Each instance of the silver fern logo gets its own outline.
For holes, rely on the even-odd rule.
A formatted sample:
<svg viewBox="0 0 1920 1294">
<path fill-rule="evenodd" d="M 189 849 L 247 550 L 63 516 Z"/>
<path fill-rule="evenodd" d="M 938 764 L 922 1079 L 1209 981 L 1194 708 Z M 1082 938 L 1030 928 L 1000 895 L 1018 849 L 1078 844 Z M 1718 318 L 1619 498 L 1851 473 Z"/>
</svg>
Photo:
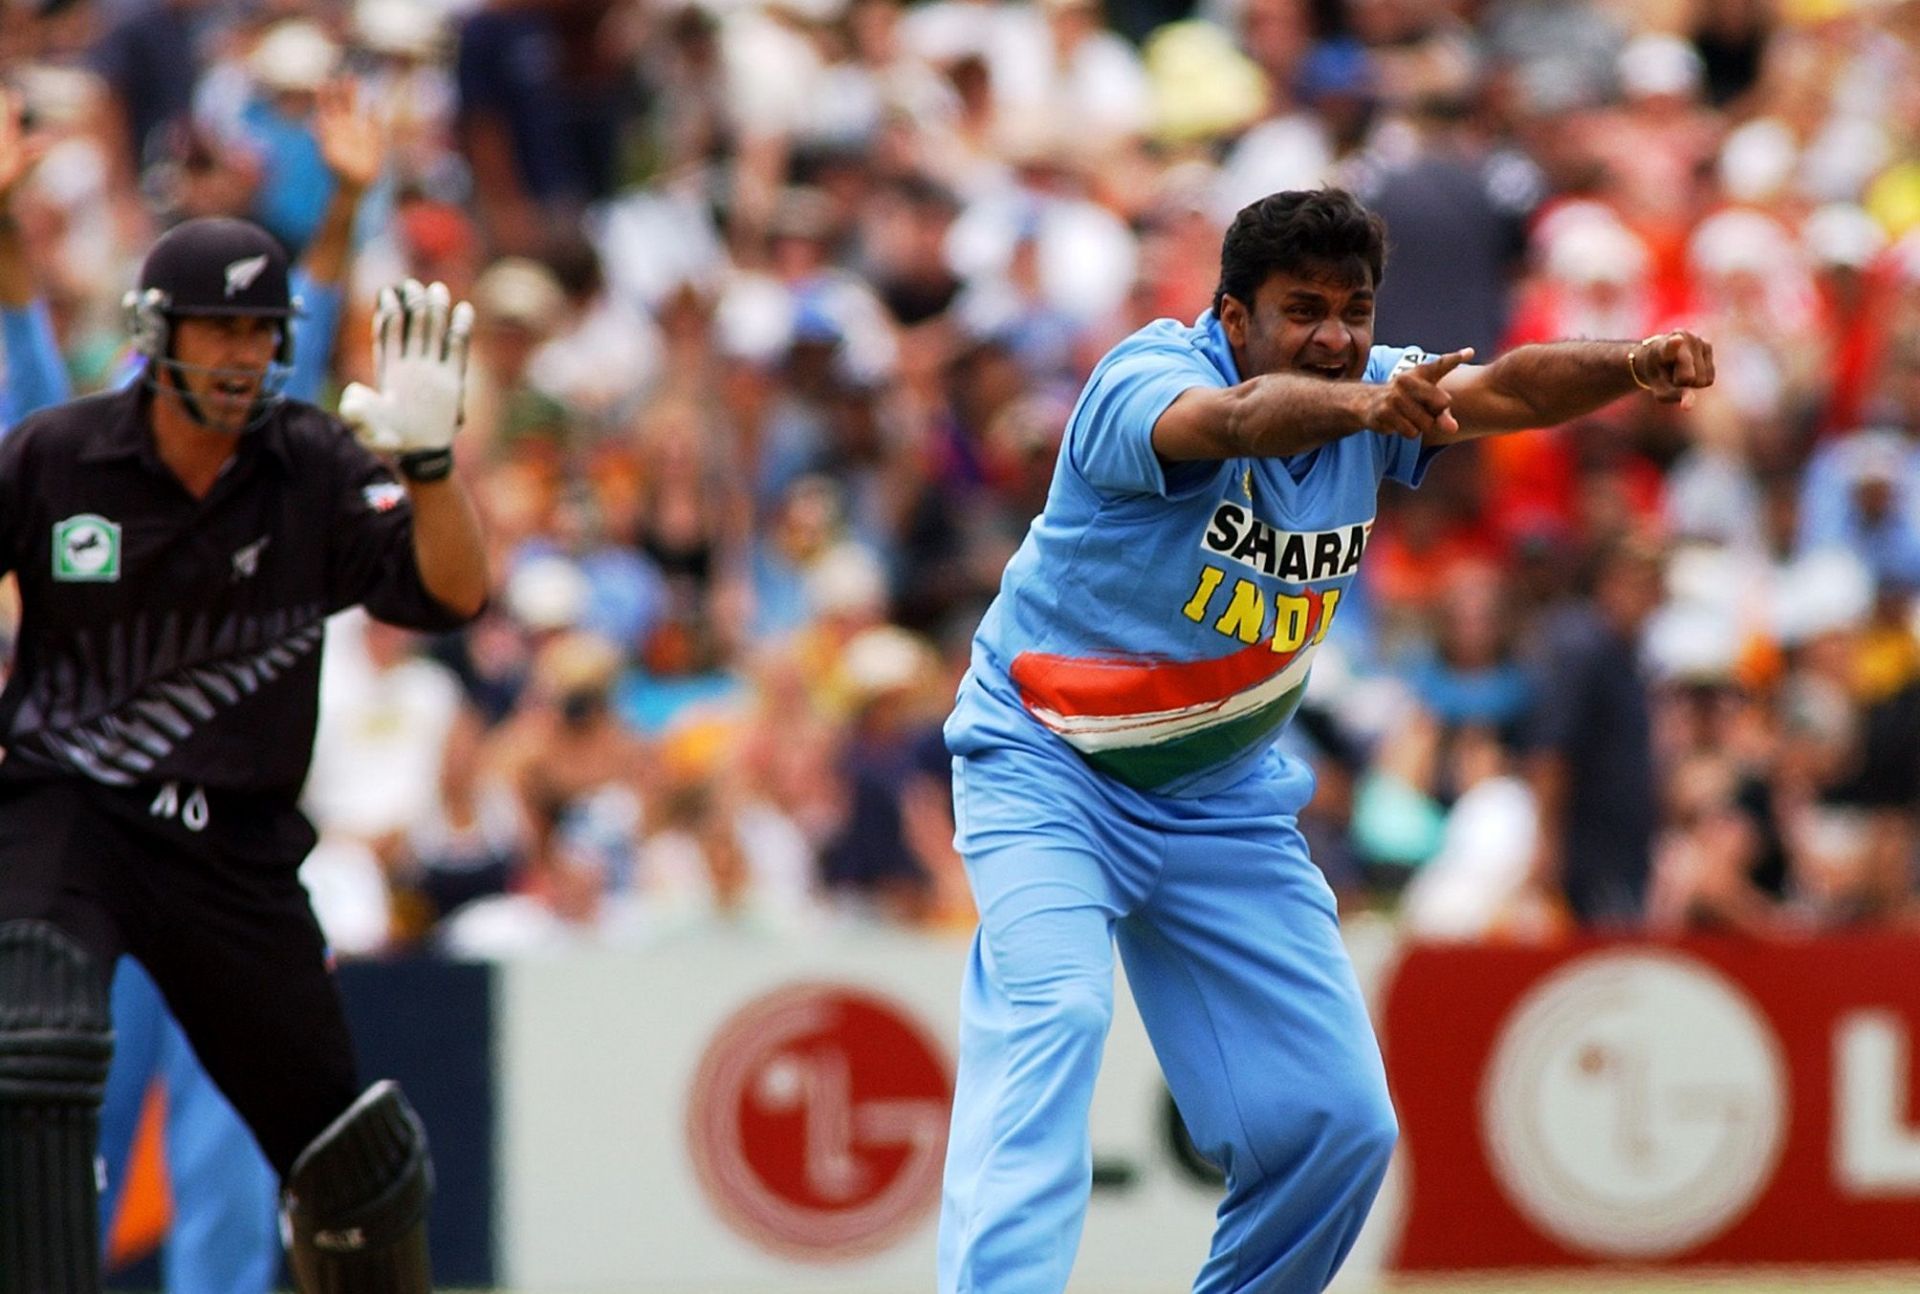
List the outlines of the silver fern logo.
<svg viewBox="0 0 1920 1294">
<path fill-rule="evenodd" d="M 32 739 L 56 761 L 105 785 L 128 786 L 152 777 L 179 746 L 223 713 L 276 681 L 321 647 L 324 623 L 309 623 L 273 641 L 232 655 L 179 666 L 151 680 L 117 705 L 74 724 L 57 719 L 43 725 L 31 712 L 27 718 L 39 728 Z M 33 710 L 33 697 L 23 711 Z"/>
<path fill-rule="evenodd" d="M 250 288 L 267 266 L 268 254 L 262 253 L 229 264 L 224 268 L 225 297 L 229 299 Z"/>
<path fill-rule="evenodd" d="M 253 577 L 258 572 L 261 555 L 269 542 L 271 535 L 265 535 L 232 553 L 232 580 L 236 582 Z"/>
</svg>

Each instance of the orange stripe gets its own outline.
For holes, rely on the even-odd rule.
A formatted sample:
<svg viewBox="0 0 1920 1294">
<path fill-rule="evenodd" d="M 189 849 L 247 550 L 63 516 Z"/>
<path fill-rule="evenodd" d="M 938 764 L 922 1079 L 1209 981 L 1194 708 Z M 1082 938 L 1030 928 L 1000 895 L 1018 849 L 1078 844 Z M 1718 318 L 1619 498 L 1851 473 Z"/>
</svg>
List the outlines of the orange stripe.
<svg viewBox="0 0 1920 1294">
<path fill-rule="evenodd" d="M 1153 713 L 1224 701 L 1282 672 L 1300 651 L 1277 653 L 1264 641 L 1221 658 L 1183 663 L 1148 657 L 1079 658 L 1025 651 L 1014 658 L 1008 673 L 1029 709 L 1046 709 L 1069 717 L 1086 716 L 1116 717 Z M 1303 591 L 1311 606 L 1303 644 L 1312 642 L 1318 633 L 1324 604 L 1322 592 L 1309 588 Z"/>
<path fill-rule="evenodd" d="M 166 1104 L 163 1085 L 156 1081 L 148 1089 L 126 1167 L 127 1180 L 109 1230 L 107 1256 L 109 1270 L 118 1270 L 156 1252 L 171 1225 L 172 1203 L 166 1179 L 163 1137 Z"/>
</svg>

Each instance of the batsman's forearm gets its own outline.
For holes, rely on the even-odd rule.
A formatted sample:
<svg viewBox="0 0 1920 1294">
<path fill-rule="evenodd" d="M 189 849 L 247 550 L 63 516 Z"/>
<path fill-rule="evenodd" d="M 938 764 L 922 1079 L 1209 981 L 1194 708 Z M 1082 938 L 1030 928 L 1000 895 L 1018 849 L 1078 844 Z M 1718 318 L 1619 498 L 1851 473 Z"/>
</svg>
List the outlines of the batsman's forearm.
<svg viewBox="0 0 1920 1294">
<path fill-rule="evenodd" d="M 1523 346 L 1499 357 L 1487 367 L 1486 378 L 1503 397 L 1526 410 L 1525 426 L 1553 426 L 1584 415 L 1638 389 L 1628 366 L 1628 357 L 1638 343 L 1625 341 L 1563 341 Z"/>
<path fill-rule="evenodd" d="M 430 594 L 450 610 L 469 617 L 478 613 L 485 604 L 488 592 L 488 577 L 483 536 L 471 500 L 456 476 L 436 481 L 407 483 L 413 510 L 412 534 L 415 560 L 423 583 Z"/>
</svg>

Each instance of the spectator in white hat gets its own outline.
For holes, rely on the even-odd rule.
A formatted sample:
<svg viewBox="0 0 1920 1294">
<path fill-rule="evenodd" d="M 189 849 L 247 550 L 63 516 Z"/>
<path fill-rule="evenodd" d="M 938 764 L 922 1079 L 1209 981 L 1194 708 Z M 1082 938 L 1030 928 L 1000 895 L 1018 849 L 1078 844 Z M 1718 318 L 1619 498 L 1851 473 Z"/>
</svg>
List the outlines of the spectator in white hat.
<svg viewBox="0 0 1920 1294">
<path fill-rule="evenodd" d="M 1695 219 L 1706 197 L 1702 178 L 1719 142 L 1720 128 L 1714 115 L 1703 106 L 1705 75 L 1703 62 L 1693 45 L 1675 35 L 1647 33 L 1633 38 L 1614 60 L 1620 97 L 1598 138 L 1610 179 L 1608 190 L 1629 220 L 1642 229 L 1658 228 L 1676 235 Z"/>
<path fill-rule="evenodd" d="M 389 136 L 394 169 L 403 180 L 445 193 L 465 168 L 454 150 L 453 129 L 456 95 L 449 65 L 451 42 L 442 6 L 432 0 L 358 0 L 352 11 L 352 42 L 362 58 L 373 63 L 364 79 L 370 99 L 380 105 Z"/>
<path fill-rule="evenodd" d="M 472 347 L 472 368 L 466 407 L 467 429 L 475 456 L 499 458 L 527 451 L 549 460 L 560 453 L 572 433 L 563 405 L 533 387 L 528 371 L 535 353 L 561 328 L 566 312 L 565 293 L 555 276 L 539 261 L 506 256 L 488 267 L 475 282 L 472 298 L 476 315 Z"/>
<path fill-rule="evenodd" d="M 1699 223 L 1686 247 L 1693 288 L 1695 316 L 1715 334 L 1717 355 L 1729 377 L 1723 388 L 1746 416 L 1764 425 L 1761 433 L 1811 411 L 1823 386 L 1821 376 L 1828 357 L 1812 278 L 1793 233 L 1773 217 L 1752 209 L 1725 210 Z"/>
<path fill-rule="evenodd" d="M 1506 342 L 1507 346 L 1562 336 L 1645 336 L 1657 327 L 1650 277 L 1651 257 L 1643 238 L 1629 229 L 1610 208 L 1593 200 L 1561 203 L 1535 224 L 1531 253 L 1536 271 L 1521 288 Z"/>
<path fill-rule="evenodd" d="M 334 186 L 311 125 L 319 91 L 339 69 L 341 48 L 317 23 L 304 19 L 285 19 L 265 29 L 242 64 L 249 88 L 226 141 L 229 147 L 251 159 L 259 178 L 248 215 L 276 236 L 296 258 L 313 237 Z"/>
</svg>

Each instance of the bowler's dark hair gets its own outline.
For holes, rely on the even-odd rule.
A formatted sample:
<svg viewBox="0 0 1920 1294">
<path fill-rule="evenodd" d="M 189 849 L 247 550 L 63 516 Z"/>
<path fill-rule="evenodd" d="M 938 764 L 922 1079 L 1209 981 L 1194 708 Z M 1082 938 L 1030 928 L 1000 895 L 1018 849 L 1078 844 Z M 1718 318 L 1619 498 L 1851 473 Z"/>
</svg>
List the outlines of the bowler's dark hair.
<svg viewBox="0 0 1920 1294">
<path fill-rule="evenodd" d="M 1358 257 L 1369 267 L 1375 289 L 1382 281 L 1386 252 L 1386 226 L 1381 217 L 1371 212 L 1344 189 L 1282 191 L 1253 202 L 1238 212 L 1225 236 L 1221 256 L 1221 272 L 1213 303 L 1216 316 L 1228 295 L 1251 307 L 1259 285 L 1276 272 L 1293 272 L 1339 264 Z"/>
</svg>

